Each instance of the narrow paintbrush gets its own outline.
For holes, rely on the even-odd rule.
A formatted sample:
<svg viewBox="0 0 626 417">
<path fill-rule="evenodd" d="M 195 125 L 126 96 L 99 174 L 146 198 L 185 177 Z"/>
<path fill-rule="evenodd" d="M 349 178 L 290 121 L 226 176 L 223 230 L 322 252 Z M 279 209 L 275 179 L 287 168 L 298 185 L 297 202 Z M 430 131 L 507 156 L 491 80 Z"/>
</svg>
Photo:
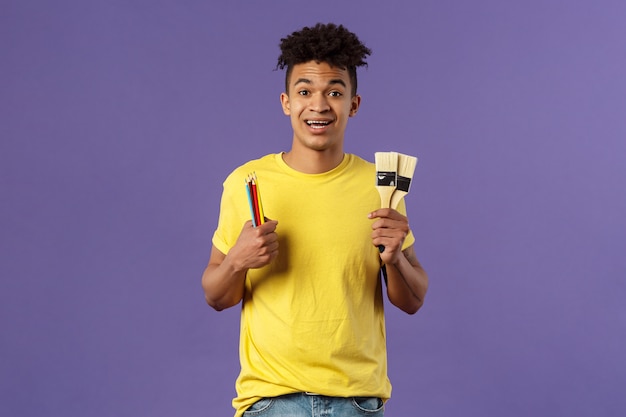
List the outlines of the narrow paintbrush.
<svg viewBox="0 0 626 417">
<path fill-rule="evenodd" d="M 392 195 L 396 188 L 397 176 L 398 154 L 397 152 L 375 152 L 376 178 L 376 187 L 379 193 L 381 200 L 381 208 L 389 208 L 390 206 Z M 378 249 L 382 253 L 385 249 L 383 245 L 379 245 Z"/>
<path fill-rule="evenodd" d="M 397 176 L 398 156 L 398 152 L 375 152 L 376 178 L 376 187 L 379 193 L 381 200 L 381 208 L 390 208 L 391 197 L 396 188 Z"/>
<path fill-rule="evenodd" d="M 398 158 L 397 181 L 396 188 L 392 196 L 390 207 L 396 209 L 402 198 L 409 193 L 410 186 L 413 175 L 418 161 L 417 157 L 402 154 L 398 154 Z"/>
</svg>

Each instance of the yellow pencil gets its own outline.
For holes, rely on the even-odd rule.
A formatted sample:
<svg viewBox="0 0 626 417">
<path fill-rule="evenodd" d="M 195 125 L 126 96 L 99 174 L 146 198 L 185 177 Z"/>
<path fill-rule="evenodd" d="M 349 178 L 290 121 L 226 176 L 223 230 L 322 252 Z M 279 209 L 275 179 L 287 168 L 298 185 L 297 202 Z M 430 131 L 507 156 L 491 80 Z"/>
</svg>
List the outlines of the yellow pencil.
<svg viewBox="0 0 626 417">
<path fill-rule="evenodd" d="M 258 203 L 259 215 L 259 219 L 261 225 L 265 222 L 265 218 L 264 213 L 262 202 L 260 188 L 258 179 L 255 172 L 253 173 L 255 184 L 256 182 L 256 198 Z"/>
</svg>

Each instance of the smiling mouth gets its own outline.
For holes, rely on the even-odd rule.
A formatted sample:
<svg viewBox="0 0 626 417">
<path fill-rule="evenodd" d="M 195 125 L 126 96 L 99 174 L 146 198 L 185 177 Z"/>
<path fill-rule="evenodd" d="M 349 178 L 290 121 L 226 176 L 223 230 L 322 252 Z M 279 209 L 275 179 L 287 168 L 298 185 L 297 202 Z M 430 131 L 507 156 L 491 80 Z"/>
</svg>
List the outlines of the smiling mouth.
<svg viewBox="0 0 626 417">
<path fill-rule="evenodd" d="M 309 126 L 313 128 L 323 128 L 331 124 L 331 121 L 327 120 L 306 120 L 305 123 Z"/>
</svg>

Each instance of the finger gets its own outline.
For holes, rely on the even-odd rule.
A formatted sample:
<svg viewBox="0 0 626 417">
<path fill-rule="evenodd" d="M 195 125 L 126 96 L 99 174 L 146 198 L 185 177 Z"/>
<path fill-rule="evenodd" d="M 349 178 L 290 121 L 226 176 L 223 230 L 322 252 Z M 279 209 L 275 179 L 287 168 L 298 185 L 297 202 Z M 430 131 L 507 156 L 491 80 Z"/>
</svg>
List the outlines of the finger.
<svg viewBox="0 0 626 417">
<path fill-rule="evenodd" d="M 371 219 L 376 218 L 388 218 L 394 220 L 403 220 L 407 217 L 397 211 L 393 209 L 389 208 L 381 208 L 369 213 L 367 217 Z"/>
<path fill-rule="evenodd" d="M 277 226 L 278 222 L 274 220 L 270 220 L 268 219 L 262 224 L 256 227 L 258 228 L 261 233 L 265 234 L 274 232 Z"/>
<path fill-rule="evenodd" d="M 377 232 L 381 234 L 394 235 L 399 233 L 404 235 L 408 234 L 409 230 L 410 230 L 408 222 L 401 220 L 395 220 L 383 218 L 374 222 L 371 226 L 372 230 Z"/>
<path fill-rule="evenodd" d="M 376 246 L 381 245 L 386 246 L 390 246 L 394 247 L 397 246 L 403 242 L 404 238 L 403 234 L 393 233 L 376 233 L 372 235 L 372 241 Z"/>
<path fill-rule="evenodd" d="M 372 239 L 388 239 L 398 241 L 402 241 L 408 236 L 409 230 L 405 228 L 378 227 L 373 229 L 371 235 Z"/>
<path fill-rule="evenodd" d="M 269 253 L 272 258 L 276 257 L 278 253 L 279 247 L 278 241 L 276 241 L 269 245 L 268 248 Z"/>
<path fill-rule="evenodd" d="M 374 242 L 374 246 L 376 246 L 381 254 L 381 255 L 389 255 L 394 253 L 398 251 L 400 247 L 396 240 L 383 238 L 384 239 L 378 239 Z"/>
<path fill-rule="evenodd" d="M 372 219 L 376 218 L 387 217 L 388 211 L 391 209 L 386 208 L 384 209 L 378 209 L 372 212 L 368 213 L 368 218 Z"/>
</svg>

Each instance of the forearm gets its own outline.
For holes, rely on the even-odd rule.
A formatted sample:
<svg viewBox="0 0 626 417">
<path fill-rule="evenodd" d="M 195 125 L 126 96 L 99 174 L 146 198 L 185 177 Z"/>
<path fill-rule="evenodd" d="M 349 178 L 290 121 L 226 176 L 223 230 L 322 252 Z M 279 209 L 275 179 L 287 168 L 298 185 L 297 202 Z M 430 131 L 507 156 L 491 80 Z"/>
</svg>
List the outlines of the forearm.
<svg viewBox="0 0 626 417">
<path fill-rule="evenodd" d="M 242 269 L 233 264 L 227 255 L 219 263 L 211 261 L 206 268 L 202 277 L 202 285 L 207 303 L 216 310 L 219 311 L 233 306 L 239 303 L 243 297 L 244 293 L 244 285 L 247 269 Z"/>
<path fill-rule="evenodd" d="M 387 291 L 389 299 L 393 305 L 410 314 L 416 313 L 423 304 L 428 287 L 428 276 L 420 264 L 415 255 L 412 246 L 403 252 L 403 256 L 399 256 L 395 263 L 386 265 L 387 273 Z"/>
<path fill-rule="evenodd" d="M 202 276 L 202 283 L 207 303 L 218 311 L 234 306 L 242 300 L 244 293 L 246 275 L 249 269 L 260 268 L 270 263 L 278 255 L 278 242 L 275 230 L 277 221 L 267 219 L 265 223 L 257 227 L 252 227 L 251 221 L 246 222 L 236 243 L 226 255 L 213 246 L 209 263 Z"/>
</svg>

